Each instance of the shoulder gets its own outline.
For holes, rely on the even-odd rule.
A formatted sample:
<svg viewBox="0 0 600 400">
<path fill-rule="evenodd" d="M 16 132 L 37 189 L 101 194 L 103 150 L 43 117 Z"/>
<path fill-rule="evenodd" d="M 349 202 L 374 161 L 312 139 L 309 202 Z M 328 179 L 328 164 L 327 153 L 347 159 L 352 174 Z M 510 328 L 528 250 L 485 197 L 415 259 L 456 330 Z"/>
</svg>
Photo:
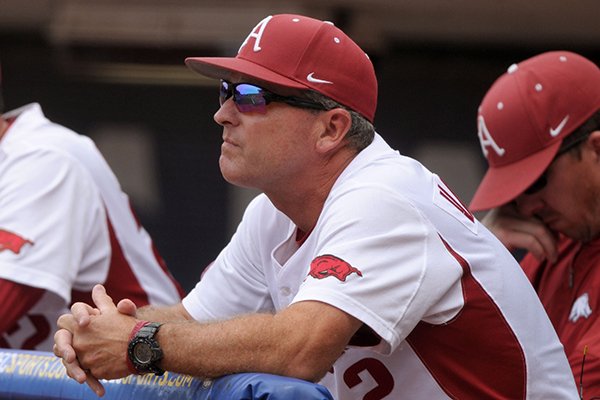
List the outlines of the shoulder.
<svg viewBox="0 0 600 400">
<path fill-rule="evenodd" d="M 91 139 L 57 123 L 51 121 L 45 117 L 39 104 L 33 103 L 8 113 L 5 116 L 13 115 L 15 119 L 2 141 L 2 150 L 9 155 L 14 154 L 34 154 L 38 152 L 52 152 L 66 156 L 79 152 L 94 151 L 95 147 Z"/>
<path fill-rule="evenodd" d="M 424 214 L 434 198 L 433 191 L 439 179 L 414 159 L 402 156 L 395 152 L 390 151 L 360 159 L 343 173 L 333 187 L 324 207 L 334 207 L 338 209 L 346 209 L 350 212 L 360 213 L 376 211 L 405 212 Z"/>
<path fill-rule="evenodd" d="M 81 166 L 79 162 L 68 154 L 58 149 L 51 147 L 36 146 L 34 147 L 25 147 L 6 154 L 1 164 L 3 179 L 11 177 L 24 181 L 26 179 L 44 178 L 47 179 L 52 177 L 57 178 L 66 175 L 81 175 Z"/>
<path fill-rule="evenodd" d="M 76 133 L 60 125 L 55 124 L 44 118 L 40 110 L 38 115 L 35 107 L 24 112 L 11 127 L 4 138 L 0 154 L 0 166 L 3 178 L 6 175 L 31 177 L 40 176 L 58 176 L 62 173 L 74 172 L 85 175 L 85 160 L 93 160 L 100 154 L 90 139 Z"/>
<path fill-rule="evenodd" d="M 20 199 L 28 199 L 24 204 L 33 204 L 33 200 L 38 201 L 57 201 L 66 203 L 71 201 L 84 202 L 92 202 L 96 205 L 100 199 L 100 190 L 90 173 L 81 162 L 65 153 L 54 149 L 37 148 L 9 154 L 4 160 L 0 161 L 0 190 L 4 201 L 9 201 L 13 204 Z"/>
</svg>

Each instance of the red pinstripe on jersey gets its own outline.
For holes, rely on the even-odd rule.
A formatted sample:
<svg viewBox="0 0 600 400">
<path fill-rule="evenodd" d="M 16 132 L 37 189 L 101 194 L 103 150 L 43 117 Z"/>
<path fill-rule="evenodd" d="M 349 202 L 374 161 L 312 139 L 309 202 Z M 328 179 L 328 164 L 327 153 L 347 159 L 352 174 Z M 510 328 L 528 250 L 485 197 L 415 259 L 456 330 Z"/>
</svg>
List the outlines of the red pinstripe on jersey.
<svg viewBox="0 0 600 400">
<path fill-rule="evenodd" d="M 125 257 L 121 246 L 115 234 L 111 221 L 107 218 L 107 224 L 110 236 L 111 256 L 108 275 L 104 284 L 111 296 L 116 301 L 125 298 L 132 300 L 139 307 L 150 304 L 148 295 L 133 272 L 132 267 Z M 180 286 L 173 278 L 167 269 L 166 264 L 153 244 L 152 248 L 155 257 L 162 270 L 167 274 L 182 296 L 183 292 Z M 72 290 L 72 302 L 82 301 L 92 305 L 91 291 L 84 291 Z"/>
</svg>

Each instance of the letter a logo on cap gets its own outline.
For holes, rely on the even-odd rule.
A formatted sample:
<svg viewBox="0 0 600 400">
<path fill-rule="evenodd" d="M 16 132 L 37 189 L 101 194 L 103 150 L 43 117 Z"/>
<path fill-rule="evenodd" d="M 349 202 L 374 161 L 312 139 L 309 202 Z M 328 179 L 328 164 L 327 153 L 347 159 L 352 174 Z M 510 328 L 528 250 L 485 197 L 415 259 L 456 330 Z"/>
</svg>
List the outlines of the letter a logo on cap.
<svg viewBox="0 0 600 400">
<path fill-rule="evenodd" d="M 483 116 L 478 116 L 478 135 L 483 153 L 486 158 L 488 156 L 488 152 L 487 147 L 491 147 L 499 156 L 503 156 L 505 152 L 504 148 L 499 147 L 492 137 L 485 123 Z"/>
<path fill-rule="evenodd" d="M 253 49 L 254 52 L 257 52 L 261 50 L 260 43 L 263 34 L 266 27 L 268 23 L 274 16 L 267 16 L 254 27 L 250 33 L 243 42 L 239 48 L 238 53 L 240 53 L 241 49 L 246 45 L 250 38 L 255 38 L 255 41 Z"/>
</svg>

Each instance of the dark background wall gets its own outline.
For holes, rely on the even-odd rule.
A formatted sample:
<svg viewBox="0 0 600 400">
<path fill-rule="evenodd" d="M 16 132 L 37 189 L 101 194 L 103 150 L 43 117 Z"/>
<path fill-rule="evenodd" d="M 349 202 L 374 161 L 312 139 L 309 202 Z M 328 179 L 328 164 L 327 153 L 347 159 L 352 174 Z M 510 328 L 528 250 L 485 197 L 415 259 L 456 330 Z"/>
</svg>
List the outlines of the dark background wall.
<svg viewBox="0 0 600 400">
<path fill-rule="evenodd" d="M 234 54 L 237 46 L 257 21 L 269 12 L 255 7 L 249 22 L 242 19 L 228 31 L 235 39 L 221 33 L 221 41 L 163 40 L 168 31 L 149 41 L 108 40 L 106 33 L 69 39 L 64 32 L 70 20 L 64 16 L 56 22 L 61 7 L 74 7 L 70 1 L 44 1 L 34 14 L 28 14 L 18 2 L 0 0 L 0 55 L 6 110 L 34 101 L 40 103 L 49 118 L 95 139 L 120 178 L 141 218 L 176 277 L 188 291 L 196 283 L 202 271 L 226 243 L 240 215 L 239 203 L 244 204 L 248 196 L 223 182 L 217 165 L 221 131 L 211 118 L 218 106 L 216 82 L 205 81 L 182 67 L 185 56 Z M 579 52 L 600 64 L 600 34 L 592 36 L 580 20 L 570 31 L 557 36 L 539 34 L 544 29 L 532 27 L 529 32 L 525 22 L 492 32 L 488 26 L 464 28 L 467 24 L 482 20 L 473 13 L 478 10 L 494 25 L 493 11 L 483 11 L 468 2 L 457 2 L 471 13 L 444 30 L 439 26 L 458 18 L 435 8 L 427 14 L 427 7 L 441 2 L 387 2 L 374 1 L 374 7 L 382 10 L 381 22 L 369 35 L 368 23 L 375 18 L 372 11 L 365 13 L 366 22 L 359 18 L 367 2 L 349 1 L 350 6 L 327 9 L 307 0 L 307 14 L 322 18 L 327 17 L 346 30 L 369 52 L 378 73 L 380 91 L 376 127 L 392 146 L 407 154 L 415 156 L 440 174 L 467 204 L 485 167 L 476 136 L 475 118 L 478 104 L 488 87 L 511 64 L 546 50 L 563 49 Z M 152 161 L 135 176 L 134 158 L 127 160 L 127 151 L 114 136 L 101 136 L 108 130 L 125 137 L 133 131 L 142 133 L 135 143 L 148 143 L 146 158 Z M 157 2 L 135 1 L 138 11 L 147 8 L 152 16 Z M 231 10 L 214 8 L 210 11 L 223 17 L 222 24 L 227 24 Z M 600 2 L 586 3 L 589 12 L 600 11 Z M 124 7 L 120 2 L 110 2 L 115 16 Z M 279 10 L 282 6 L 267 1 L 260 4 Z M 419 29 L 401 29 L 415 25 L 416 19 L 421 21 Z M 507 14 L 496 23 L 505 24 L 512 14 Z M 193 7 L 194 2 L 180 1 L 182 7 Z M 193 25 L 196 33 L 210 29 Z M 533 18 L 533 25 L 545 21 Z M 547 17 L 550 23 L 559 17 Z M 297 2 L 294 11 L 304 2 Z M 101 22 L 110 26 L 110 19 Z"/>
</svg>

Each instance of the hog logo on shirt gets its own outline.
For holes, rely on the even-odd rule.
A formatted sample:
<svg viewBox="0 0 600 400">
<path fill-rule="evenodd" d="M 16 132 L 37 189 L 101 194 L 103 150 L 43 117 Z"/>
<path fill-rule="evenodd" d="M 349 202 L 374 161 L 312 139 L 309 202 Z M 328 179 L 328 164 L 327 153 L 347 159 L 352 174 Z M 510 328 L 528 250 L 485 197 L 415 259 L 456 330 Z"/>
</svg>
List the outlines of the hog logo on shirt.
<svg viewBox="0 0 600 400">
<path fill-rule="evenodd" d="M 581 317 L 588 319 L 591 314 L 592 314 L 592 310 L 589 303 L 589 297 L 588 293 L 584 293 L 574 302 L 569 316 L 569 320 L 574 323 Z"/>
<path fill-rule="evenodd" d="M 309 276 L 318 279 L 323 279 L 327 277 L 332 276 L 345 283 L 347 277 L 353 273 L 356 273 L 357 275 L 362 277 L 361 271 L 353 267 L 348 263 L 341 259 L 332 255 L 325 255 L 317 257 L 311 262 Z"/>
<path fill-rule="evenodd" d="M 12 232 L 6 230 L 0 229 L 0 252 L 5 250 L 9 250 L 18 255 L 25 244 L 33 245 L 33 242 L 22 237 Z"/>
</svg>

